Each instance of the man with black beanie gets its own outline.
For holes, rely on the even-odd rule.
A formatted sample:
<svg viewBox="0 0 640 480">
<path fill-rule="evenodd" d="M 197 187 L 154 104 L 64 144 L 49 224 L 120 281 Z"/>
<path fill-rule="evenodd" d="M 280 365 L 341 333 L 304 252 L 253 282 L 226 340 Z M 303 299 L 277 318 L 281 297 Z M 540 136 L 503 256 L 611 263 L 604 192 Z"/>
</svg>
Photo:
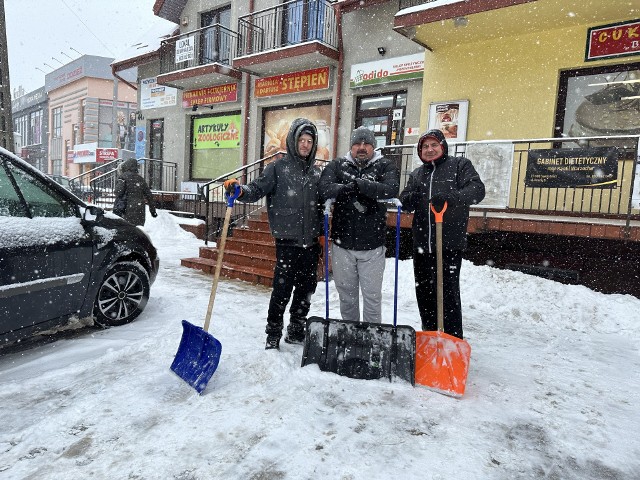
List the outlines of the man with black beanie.
<svg viewBox="0 0 640 480">
<path fill-rule="evenodd" d="M 331 231 L 333 276 L 340 300 L 340 309 L 343 320 L 360 321 L 359 294 L 361 289 L 363 300 L 363 321 L 374 323 L 381 323 L 382 282 L 385 264 L 386 216 L 387 207 L 377 200 L 394 198 L 399 192 L 399 172 L 395 165 L 378 151 L 374 150 L 376 142 L 373 132 L 365 127 L 359 127 L 352 132 L 350 150 L 345 156 L 335 159 L 326 166 L 322 174 L 319 188 L 323 198 L 335 198 Z"/>
<path fill-rule="evenodd" d="M 485 187 L 471 161 L 464 157 L 453 157 L 448 155 L 448 145 L 442 132 L 436 128 L 421 135 L 417 145 L 417 153 L 423 164 L 411 173 L 407 184 L 400 196 L 404 211 L 414 212 L 412 227 L 413 239 L 413 257 L 416 297 L 424 331 L 437 331 L 437 263 L 435 237 L 435 217 L 430 208 L 430 203 L 440 213 L 446 204 L 447 208 L 443 216 L 443 257 L 444 333 L 463 339 L 463 334 L 459 279 L 463 252 L 467 244 L 467 228 L 470 205 L 480 203 L 485 195 Z"/>
</svg>

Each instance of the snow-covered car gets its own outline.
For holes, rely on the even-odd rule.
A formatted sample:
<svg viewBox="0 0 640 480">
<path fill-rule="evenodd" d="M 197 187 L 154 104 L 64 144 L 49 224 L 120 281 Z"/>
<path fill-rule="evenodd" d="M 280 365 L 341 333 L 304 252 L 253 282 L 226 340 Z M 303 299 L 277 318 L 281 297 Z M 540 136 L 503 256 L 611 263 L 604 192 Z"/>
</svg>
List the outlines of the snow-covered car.
<svg viewBox="0 0 640 480">
<path fill-rule="evenodd" d="M 8 151 L 0 148 L 0 346 L 67 324 L 72 320 L 93 318 L 94 322 L 105 327 L 121 325 L 132 321 L 144 310 L 159 267 L 158 254 L 149 237 L 140 229 L 94 205 L 88 205 L 59 184 Z"/>
</svg>

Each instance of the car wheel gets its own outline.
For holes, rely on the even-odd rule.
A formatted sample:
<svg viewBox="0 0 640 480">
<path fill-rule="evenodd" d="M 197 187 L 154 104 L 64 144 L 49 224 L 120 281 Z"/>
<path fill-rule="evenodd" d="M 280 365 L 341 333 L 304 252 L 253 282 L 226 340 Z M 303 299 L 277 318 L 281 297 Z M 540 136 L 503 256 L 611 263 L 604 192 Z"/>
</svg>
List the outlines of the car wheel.
<svg viewBox="0 0 640 480">
<path fill-rule="evenodd" d="M 94 304 L 94 310 L 95 322 L 104 327 L 118 326 L 131 322 L 143 311 L 149 298 L 150 286 L 148 272 L 138 263 L 122 262 L 114 265 L 108 270 L 100 285 Z"/>
</svg>

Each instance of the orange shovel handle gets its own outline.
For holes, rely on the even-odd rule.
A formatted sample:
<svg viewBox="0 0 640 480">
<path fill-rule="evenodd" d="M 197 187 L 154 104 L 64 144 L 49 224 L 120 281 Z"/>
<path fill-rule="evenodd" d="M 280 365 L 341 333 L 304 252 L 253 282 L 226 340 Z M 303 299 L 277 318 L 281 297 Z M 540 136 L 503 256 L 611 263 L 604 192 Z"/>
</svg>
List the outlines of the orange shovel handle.
<svg viewBox="0 0 640 480">
<path fill-rule="evenodd" d="M 437 269 L 437 328 L 439 332 L 444 332 L 444 322 L 443 287 L 443 264 L 442 241 L 442 229 L 443 215 L 447 208 L 447 203 L 445 200 L 442 210 L 438 212 L 431 202 L 430 207 L 435 217 L 436 225 L 436 247 Z"/>
<path fill-rule="evenodd" d="M 443 217 L 444 213 L 446 210 L 448 205 L 446 201 L 445 200 L 442 210 L 439 212 L 437 211 L 432 203 L 430 203 L 430 208 L 433 213 L 434 214 L 436 223 L 442 223 L 443 221 Z"/>
</svg>

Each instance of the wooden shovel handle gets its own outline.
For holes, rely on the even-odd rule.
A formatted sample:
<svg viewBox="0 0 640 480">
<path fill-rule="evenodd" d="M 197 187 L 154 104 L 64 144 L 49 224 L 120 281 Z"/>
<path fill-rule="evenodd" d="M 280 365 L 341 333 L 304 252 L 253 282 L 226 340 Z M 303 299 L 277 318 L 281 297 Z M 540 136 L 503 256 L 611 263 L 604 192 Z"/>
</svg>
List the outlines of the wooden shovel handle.
<svg viewBox="0 0 640 480">
<path fill-rule="evenodd" d="M 442 241 L 442 229 L 443 215 L 447 208 L 447 203 L 445 200 L 442 210 L 438 212 L 431 202 L 430 208 L 435 217 L 436 227 L 436 244 L 437 266 L 437 328 L 439 332 L 444 332 L 443 303 L 443 264 Z"/>
</svg>

